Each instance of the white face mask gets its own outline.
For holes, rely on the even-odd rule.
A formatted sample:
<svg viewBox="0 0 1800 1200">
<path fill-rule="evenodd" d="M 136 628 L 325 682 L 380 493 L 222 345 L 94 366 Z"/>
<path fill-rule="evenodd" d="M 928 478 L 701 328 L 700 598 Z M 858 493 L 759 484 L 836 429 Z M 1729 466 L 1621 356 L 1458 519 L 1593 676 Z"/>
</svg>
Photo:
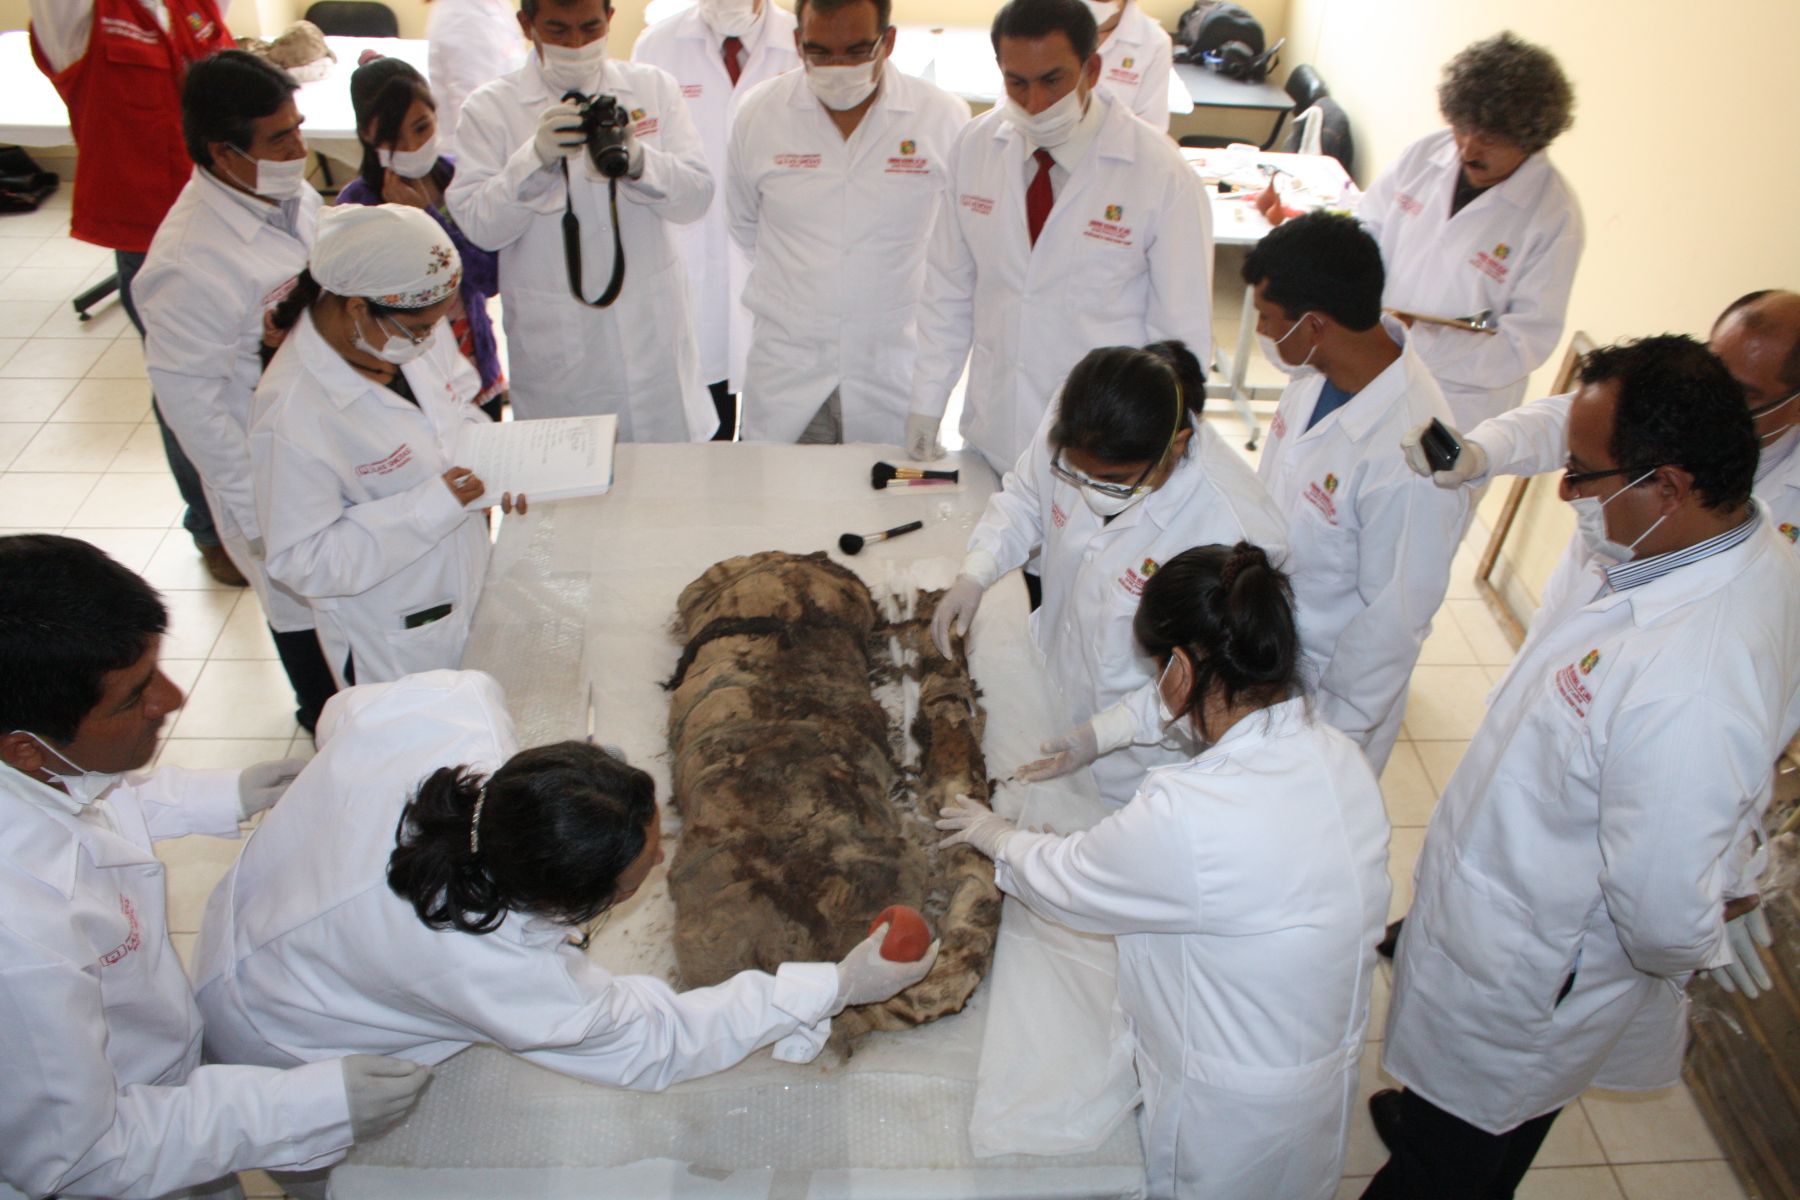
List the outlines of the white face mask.
<svg viewBox="0 0 1800 1200">
<path fill-rule="evenodd" d="M 1036 115 L 1032 115 L 1009 97 L 1005 103 L 1004 118 L 1016 128 L 1037 148 L 1053 149 L 1067 141 L 1069 137 L 1082 118 L 1085 106 L 1082 88 L 1078 85 L 1061 99 Z"/>
<path fill-rule="evenodd" d="M 742 37 L 754 29 L 760 15 L 755 8 L 754 0 L 698 0 L 697 9 L 704 22 L 716 33 L 722 37 Z"/>
<path fill-rule="evenodd" d="M 304 186 L 307 161 L 304 157 L 298 159 L 277 161 L 256 159 L 232 146 L 233 151 L 254 167 L 255 179 L 252 189 L 256 195 L 274 201 L 282 201 L 297 197 Z"/>
<path fill-rule="evenodd" d="M 435 131 L 422 146 L 414 150 L 406 151 L 377 148 L 378 161 L 383 168 L 390 169 L 403 178 L 416 180 L 429 175 L 436 165 L 438 157 L 437 146 L 437 135 Z"/>
<path fill-rule="evenodd" d="M 1753 420 L 1759 420 L 1770 413 L 1780 410 L 1800 397 L 1800 391 L 1796 391 L 1784 398 L 1758 408 L 1751 409 L 1749 413 Z M 1759 441 L 1764 447 L 1784 436 L 1794 426 L 1791 422 L 1759 436 Z"/>
<path fill-rule="evenodd" d="M 76 765 L 63 754 L 50 747 L 44 739 L 29 731 L 16 730 L 12 732 L 27 736 L 73 771 L 73 774 L 60 773 L 43 767 L 44 773 L 63 787 L 72 803 L 64 807 L 71 813 L 76 813 L 95 802 L 120 779 L 121 775 L 89 771 Z"/>
<path fill-rule="evenodd" d="M 878 61 L 848 66 L 805 66 L 805 79 L 807 86 L 824 107 L 832 111 L 840 112 L 855 108 L 873 93 L 877 84 L 880 65 Z"/>
<path fill-rule="evenodd" d="M 1624 545 L 1612 540 L 1607 533 L 1604 515 L 1605 506 L 1637 484 L 1655 474 L 1653 467 L 1602 501 L 1595 497 L 1579 497 L 1568 502 L 1575 511 L 1580 537 L 1591 556 L 1609 566 L 1616 566 L 1631 560 L 1634 556 L 1636 546 L 1648 537 L 1667 518 L 1665 513 L 1630 544 Z"/>
<path fill-rule="evenodd" d="M 403 332 L 388 331 L 387 341 L 378 349 L 369 344 L 364 336 L 360 322 L 353 316 L 353 344 L 359 351 L 393 365 L 403 365 L 418 358 L 428 351 L 435 342 L 436 326 L 422 339 L 415 342 Z"/>
<path fill-rule="evenodd" d="M 1159 676 L 1157 682 L 1158 711 L 1164 728 L 1171 726 L 1178 720 L 1177 715 L 1171 707 L 1164 693 L 1164 687 L 1170 671 L 1175 662 L 1175 655 L 1171 654 L 1170 659 Z"/>
<path fill-rule="evenodd" d="M 567 47 L 549 44 L 540 44 L 540 69 L 547 83 L 560 95 L 572 91 L 590 95 L 599 91 L 599 82 L 607 55 L 607 38 L 603 37 L 580 47 Z"/>
<path fill-rule="evenodd" d="M 1260 348 L 1266 360 L 1280 371 L 1289 375 L 1297 375 L 1309 368 L 1310 361 L 1316 352 L 1317 341 L 1300 364 L 1289 364 L 1282 359 L 1278 347 L 1299 329 L 1307 314 L 1303 313 L 1280 339 L 1275 339 L 1259 333 L 1257 337 Z"/>
<path fill-rule="evenodd" d="M 1123 4 L 1118 0 L 1083 0 L 1084 4 L 1093 16 L 1097 26 L 1103 26 L 1120 12 Z"/>
</svg>

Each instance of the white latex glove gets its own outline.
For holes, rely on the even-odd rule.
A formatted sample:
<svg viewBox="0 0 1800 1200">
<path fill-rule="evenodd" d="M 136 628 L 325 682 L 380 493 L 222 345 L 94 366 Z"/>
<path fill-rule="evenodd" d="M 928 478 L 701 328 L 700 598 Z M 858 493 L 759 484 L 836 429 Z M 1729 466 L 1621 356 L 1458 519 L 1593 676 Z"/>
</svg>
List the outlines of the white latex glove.
<svg viewBox="0 0 1800 1200">
<path fill-rule="evenodd" d="M 1488 454 L 1479 443 L 1469 439 L 1458 430 L 1450 429 L 1462 447 L 1456 461 L 1449 470 L 1433 471 L 1421 443 L 1423 434 L 1430 424 L 1426 422 L 1410 430 L 1402 439 L 1400 445 L 1407 464 L 1418 475 L 1431 478 L 1439 488 L 1452 489 L 1468 486 L 1488 475 Z"/>
<path fill-rule="evenodd" d="M 1727 936 L 1735 961 L 1724 967 L 1712 968 L 1709 973 L 1715 982 L 1729 992 L 1741 991 L 1747 999 L 1753 999 L 1772 988 L 1772 981 L 1757 952 L 1757 947 L 1772 947 L 1773 940 L 1766 916 L 1760 906 L 1726 922 Z"/>
<path fill-rule="evenodd" d="M 940 654 L 948 659 L 953 657 L 951 641 L 952 632 L 966 637 L 985 591 L 978 581 L 967 575 L 960 574 L 940 599 L 934 614 L 931 629 L 932 639 Z"/>
<path fill-rule="evenodd" d="M 300 757 L 262 762 L 243 769 L 238 780 L 241 818 L 246 819 L 273 806 L 309 761 Z"/>
<path fill-rule="evenodd" d="M 906 423 L 906 447 L 909 458 L 916 461 L 929 461 L 942 457 L 944 452 L 938 440 L 941 416 L 909 412 Z"/>
<path fill-rule="evenodd" d="M 996 858 L 1004 844 L 1018 829 L 1014 822 L 996 815 L 986 804 L 969 796 L 960 795 L 940 813 L 935 826 L 950 835 L 939 841 L 938 848 L 944 849 L 960 844 L 968 845 L 990 858 Z"/>
<path fill-rule="evenodd" d="M 940 948 L 940 941 L 934 940 L 924 956 L 916 962 L 897 962 L 881 957 L 880 947 L 890 927 L 884 922 L 867 938 L 856 946 L 837 967 L 839 981 L 836 1012 L 848 1007 L 882 1002 L 924 979 L 934 964 Z"/>
<path fill-rule="evenodd" d="M 628 178 L 635 180 L 642 179 L 645 167 L 645 151 L 632 129 L 628 127 L 624 132 L 628 158 Z"/>
<path fill-rule="evenodd" d="M 559 102 L 546 109 L 540 118 L 534 139 L 534 147 L 539 160 L 546 166 L 553 166 L 560 159 L 572 157 L 581 152 L 585 144 L 585 135 L 581 127 L 581 111 L 571 102 Z"/>
<path fill-rule="evenodd" d="M 1019 766 L 1014 773 L 1015 778 L 1024 782 L 1038 782 L 1062 777 L 1094 762 L 1099 755 L 1098 737 L 1093 724 L 1088 722 L 1060 734 L 1041 744 L 1040 750 L 1047 756 Z"/>
<path fill-rule="evenodd" d="M 355 1054 L 342 1059 L 352 1135 L 355 1141 L 361 1142 L 381 1133 L 402 1119 L 413 1106 L 432 1074 L 430 1067 L 410 1061 L 386 1056 Z"/>
</svg>

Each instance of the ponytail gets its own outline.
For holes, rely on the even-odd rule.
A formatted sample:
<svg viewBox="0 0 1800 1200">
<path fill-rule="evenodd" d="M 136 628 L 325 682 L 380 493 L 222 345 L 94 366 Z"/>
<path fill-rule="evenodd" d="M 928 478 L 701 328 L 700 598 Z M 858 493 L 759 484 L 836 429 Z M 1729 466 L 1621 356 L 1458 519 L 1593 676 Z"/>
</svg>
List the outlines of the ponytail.
<svg viewBox="0 0 1800 1200">
<path fill-rule="evenodd" d="M 323 293 L 321 287 L 311 274 L 310 269 L 304 269 L 295 279 L 293 287 L 277 304 L 271 313 L 271 322 L 278 330 L 289 331 L 296 324 L 302 312 L 308 310 Z"/>
<path fill-rule="evenodd" d="M 518 911 L 571 925 L 584 924 L 614 901 L 619 877 L 642 853 L 656 834 L 654 784 L 650 776 L 593 745 L 570 741 L 520 751 L 486 779 L 466 766 L 442 767 L 426 779 L 401 814 L 386 875 L 390 890 L 411 904 L 422 922 L 431 927 L 482 935 L 498 927 L 508 912 Z"/>
<path fill-rule="evenodd" d="M 1193 716 L 1201 734 L 1211 739 L 1205 720 L 1206 701 L 1216 694 L 1228 709 L 1245 697 L 1267 706 L 1300 691 L 1300 644 L 1294 618 L 1291 586 L 1285 573 L 1271 564 L 1263 548 L 1241 541 L 1233 547 L 1214 545 L 1187 549 L 1162 566 L 1147 583 L 1134 620 L 1134 633 L 1144 650 L 1163 663 L 1176 652 L 1185 652 L 1193 667 L 1194 683 L 1180 716 Z"/>
</svg>

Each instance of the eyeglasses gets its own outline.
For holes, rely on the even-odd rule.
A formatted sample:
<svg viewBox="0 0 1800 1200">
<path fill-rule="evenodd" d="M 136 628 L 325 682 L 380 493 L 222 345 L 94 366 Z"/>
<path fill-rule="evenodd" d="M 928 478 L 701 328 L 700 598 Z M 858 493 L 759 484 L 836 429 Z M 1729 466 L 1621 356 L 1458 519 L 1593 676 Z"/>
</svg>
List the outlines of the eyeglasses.
<svg viewBox="0 0 1800 1200">
<path fill-rule="evenodd" d="M 883 45 L 879 37 L 876 41 L 855 44 L 841 54 L 818 46 L 802 46 L 801 56 L 807 65 L 818 67 L 837 66 L 855 66 L 874 61 Z"/>
<path fill-rule="evenodd" d="M 1062 460 L 1062 452 L 1060 448 L 1051 460 L 1050 467 L 1055 477 L 1078 488 L 1087 488 L 1101 495 L 1117 499 L 1128 499 L 1144 491 L 1148 479 L 1167 456 L 1167 449 L 1162 457 L 1145 469 L 1134 482 L 1127 484 L 1096 480 L 1064 464 Z"/>
<path fill-rule="evenodd" d="M 385 320 L 396 334 L 415 346 L 423 344 L 432 336 L 432 326 L 422 332 L 416 333 L 397 320 L 392 318 L 382 315 L 377 317 L 377 322 Z"/>
<path fill-rule="evenodd" d="M 1564 486 L 1573 488 L 1598 479 L 1621 475 L 1643 475 L 1658 469 L 1657 465 L 1638 467 L 1621 467 L 1581 472 L 1572 471 L 1565 467 L 1562 482 Z"/>
</svg>

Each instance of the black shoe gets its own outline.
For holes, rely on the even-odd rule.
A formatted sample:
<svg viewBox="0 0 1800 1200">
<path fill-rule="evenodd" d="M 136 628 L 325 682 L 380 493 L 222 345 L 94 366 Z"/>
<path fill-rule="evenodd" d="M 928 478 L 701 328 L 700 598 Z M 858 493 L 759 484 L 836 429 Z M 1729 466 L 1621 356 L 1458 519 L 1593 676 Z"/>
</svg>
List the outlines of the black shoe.
<svg viewBox="0 0 1800 1200">
<path fill-rule="evenodd" d="M 1384 937 L 1376 947 L 1378 955 L 1391 961 L 1394 957 L 1404 918 L 1404 917 L 1389 924 L 1386 928 Z"/>
<path fill-rule="evenodd" d="M 1368 1100 L 1368 1109 L 1376 1131 L 1381 1140 L 1390 1153 L 1396 1152 L 1400 1137 L 1402 1121 L 1402 1095 L 1399 1090 L 1390 1088 L 1376 1091 Z"/>
</svg>

